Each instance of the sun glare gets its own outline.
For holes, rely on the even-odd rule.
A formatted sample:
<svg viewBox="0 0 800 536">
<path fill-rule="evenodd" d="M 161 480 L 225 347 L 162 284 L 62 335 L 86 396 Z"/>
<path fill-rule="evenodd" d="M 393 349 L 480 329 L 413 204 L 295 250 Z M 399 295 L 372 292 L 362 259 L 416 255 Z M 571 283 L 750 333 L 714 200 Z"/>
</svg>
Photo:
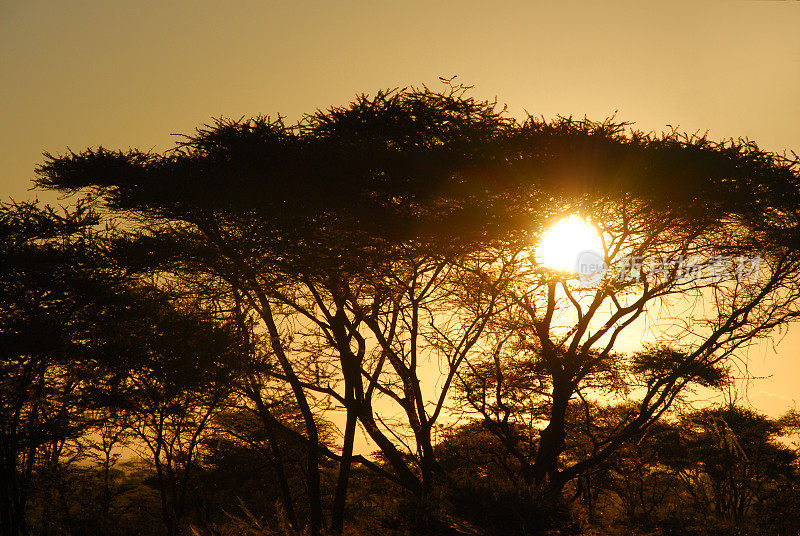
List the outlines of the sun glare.
<svg viewBox="0 0 800 536">
<path fill-rule="evenodd" d="M 584 219 L 576 215 L 571 215 L 556 222 L 545 232 L 535 251 L 536 262 L 550 269 L 568 272 L 578 272 L 578 260 L 583 252 L 594 252 L 601 255 L 603 251 L 602 240 L 594 227 Z"/>
</svg>

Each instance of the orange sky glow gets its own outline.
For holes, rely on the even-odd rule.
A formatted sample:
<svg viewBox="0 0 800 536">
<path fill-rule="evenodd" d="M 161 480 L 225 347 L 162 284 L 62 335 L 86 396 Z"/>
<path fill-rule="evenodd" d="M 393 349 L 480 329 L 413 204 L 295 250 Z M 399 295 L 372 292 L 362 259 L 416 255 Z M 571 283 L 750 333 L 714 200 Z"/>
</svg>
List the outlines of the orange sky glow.
<svg viewBox="0 0 800 536">
<path fill-rule="evenodd" d="M 512 115 L 570 115 L 598 120 L 614 114 L 641 129 L 659 131 L 675 126 L 688 132 L 707 131 L 712 138 L 747 137 L 772 151 L 800 150 L 800 2 L 582 3 L 538 5 L 527 1 L 491 4 L 484 2 L 249 2 L 53 2 L 0 0 L 0 193 L 3 200 L 38 197 L 49 202 L 58 200 L 51 192 L 29 192 L 33 171 L 45 151 L 56 153 L 93 146 L 163 150 L 175 143 L 172 133 L 189 132 L 214 117 L 281 113 L 292 121 L 315 109 L 348 102 L 357 93 L 424 83 L 436 88 L 439 76 L 457 75 L 461 82 L 475 86 L 474 95 L 506 102 Z M 751 383 L 747 393 L 751 405 L 775 417 L 800 401 L 800 325 L 751 351 L 750 374 L 768 377 Z"/>
</svg>

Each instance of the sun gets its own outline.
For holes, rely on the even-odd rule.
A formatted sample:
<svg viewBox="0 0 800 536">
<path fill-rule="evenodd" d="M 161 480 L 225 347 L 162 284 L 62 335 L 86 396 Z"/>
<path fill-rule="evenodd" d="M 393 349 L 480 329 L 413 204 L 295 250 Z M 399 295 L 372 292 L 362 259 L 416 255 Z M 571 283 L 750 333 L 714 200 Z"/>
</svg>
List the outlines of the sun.
<svg viewBox="0 0 800 536">
<path fill-rule="evenodd" d="M 602 259 L 603 243 L 595 227 L 586 220 L 576 215 L 571 215 L 554 223 L 543 235 L 535 250 L 535 259 L 537 263 L 553 270 L 568 272 L 579 272 L 579 259 L 585 252 L 593 252 L 595 257 L 599 255 Z"/>
</svg>

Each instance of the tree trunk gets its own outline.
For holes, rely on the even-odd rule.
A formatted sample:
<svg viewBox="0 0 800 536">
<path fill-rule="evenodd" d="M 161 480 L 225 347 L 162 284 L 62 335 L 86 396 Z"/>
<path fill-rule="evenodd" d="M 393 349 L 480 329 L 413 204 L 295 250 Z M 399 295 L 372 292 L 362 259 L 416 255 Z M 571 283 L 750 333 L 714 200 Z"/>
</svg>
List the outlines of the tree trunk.
<svg viewBox="0 0 800 536">
<path fill-rule="evenodd" d="M 278 439 L 275 433 L 276 426 L 279 427 L 280 423 L 265 404 L 260 392 L 260 387 L 255 386 L 248 391 L 248 396 L 255 402 L 257 409 L 257 413 L 263 424 L 265 429 L 268 443 L 272 457 L 272 464 L 280 486 L 282 498 L 286 512 L 287 520 L 293 529 L 299 530 L 290 487 L 286 473 Z"/>
<path fill-rule="evenodd" d="M 310 444 L 307 450 L 307 482 L 310 506 L 311 528 L 311 536 L 317 536 L 324 528 L 324 517 L 321 498 L 321 481 L 318 450 L 319 440 L 318 429 L 313 412 L 309 404 L 301 383 L 294 370 L 282 346 L 280 334 L 272 314 L 271 305 L 265 294 L 260 290 L 256 292 L 260 307 L 258 311 L 267 326 L 271 346 L 282 367 L 294 394 L 305 425 L 307 437 Z"/>
<path fill-rule="evenodd" d="M 572 393 L 567 382 L 558 381 L 554 383 L 550 421 L 545 429 L 540 433 L 540 441 L 531 473 L 528 477 L 528 483 L 532 484 L 541 489 L 549 477 L 549 492 L 555 497 L 559 497 L 564 484 L 559 474 L 558 465 L 559 458 L 565 447 L 565 434 L 566 414 L 568 403 Z"/>
<path fill-rule="evenodd" d="M 340 463 L 337 485 L 335 493 L 331 521 L 331 527 L 332 533 L 336 535 L 341 534 L 343 529 L 347 490 L 349 481 L 357 419 L 357 412 L 348 409 L 342 451 L 342 457 Z"/>
</svg>

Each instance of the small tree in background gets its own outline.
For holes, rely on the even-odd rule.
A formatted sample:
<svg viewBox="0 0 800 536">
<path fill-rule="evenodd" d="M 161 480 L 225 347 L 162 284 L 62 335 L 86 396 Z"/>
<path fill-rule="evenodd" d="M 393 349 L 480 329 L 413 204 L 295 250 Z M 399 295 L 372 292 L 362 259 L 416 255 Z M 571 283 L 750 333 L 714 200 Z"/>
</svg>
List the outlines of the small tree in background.
<svg viewBox="0 0 800 536">
<path fill-rule="evenodd" d="M 32 204 L 3 205 L 0 209 L 0 246 L 4 260 L 0 274 L 0 344 L 4 348 L 0 368 L 0 440 L 3 472 L 2 527 L 4 535 L 26 534 L 25 511 L 32 475 L 38 469 L 42 478 L 65 474 L 71 462 L 82 461 L 89 455 L 91 437 L 110 440 L 106 432 L 130 428 L 153 450 L 159 476 L 185 487 L 183 476 L 194 463 L 193 457 L 211 414 L 221 406 L 232 382 L 231 369 L 242 370 L 238 335 L 200 310 L 189 312 L 176 308 L 171 297 L 151 286 L 136 272 L 117 263 L 111 238 L 114 229 L 98 227 L 99 218 L 87 203 L 79 203 L 74 209 L 61 211 Z M 118 440 L 104 443 L 106 493 L 113 447 Z M 104 517 L 108 515 L 110 497 L 104 497 Z M 174 485 L 166 489 L 180 499 Z M 169 513 L 179 507 L 168 502 Z M 60 510 L 68 516 L 68 506 Z"/>
</svg>

